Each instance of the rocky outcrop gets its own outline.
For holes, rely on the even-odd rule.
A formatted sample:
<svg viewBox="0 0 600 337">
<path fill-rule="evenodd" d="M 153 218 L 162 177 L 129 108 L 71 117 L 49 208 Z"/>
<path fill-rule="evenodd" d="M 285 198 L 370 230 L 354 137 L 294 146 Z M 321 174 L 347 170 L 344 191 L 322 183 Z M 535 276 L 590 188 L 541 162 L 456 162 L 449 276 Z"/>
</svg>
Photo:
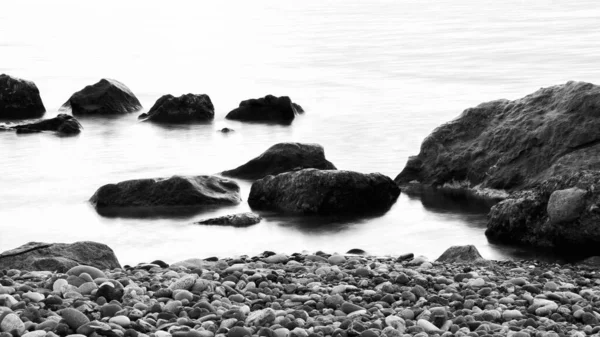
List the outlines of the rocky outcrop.
<svg viewBox="0 0 600 337">
<path fill-rule="evenodd" d="M 207 219 L 196 222 L 196 224 L 209 225 L 220 225 L 236 227 L 245 227 L 259 223 L 263 219 L 258 215 L 251 212 L 247 212 L 245 213 L 241 213 L 214 218 Z"/>
<path fill-rule="evenodd" d="M 479 263 L 485 261 L 478 251 L 476 247 L 472 245 L 466 245 L 462 246 L 452 246 L 445 251 L 436 261 L 442 263 Z"/>
<path fill-rule="evenodd" d="M 259 179 L 269 175 L 275 175 L 286 172 L 308 168 L 313 168 L 325 170 L 335 170 L 336 168 L 332 163 L 326 160 L 323 147 L 317 144 L 289 143 L 279 143 L 272 146 L 260 155 L 238 168 L 222 172 L 223 175 L 233 177 L 245 179 Z"/>
<path fill-rule="evenodd" d="M 492 207 L 489 216 L 488 227 L 486 231 L 487 237 L 493 241 L 516 243 L 532 246 L 559 249 L 566 249 L 575 248 L 578 253 L 586 253 L 597 254 L 597 248 L 600 244 L 600 192 L 597 187 L 600 183 L 600 171 L 581 171 L 574 174 L 567 174 L 550 178 L 546 181 L 530 186 L 523 190 L 512 193 L 508 198 Z"/>
<path fill-rule="evenodd" d="M 89 241 L 83 241 L 70 244 L 60 243 L 50 243 L 30 242 L 15 249 L 4 252 L 0 254 L 0 270 L 16 269 L 34 271 L 55 271 L 63 273 L 78 265 L 85 265 L 95 267 L 101 269 L 108 269 L 121 268 L 120 264 L 112 249 L 105 244 Z"/>
<path fill-rule="evenodd" d="M 137 98 L 127 86 L 120 82 L 112 79 L 101 79 L 97 84 L 85 86 L 85 88 L 75 93 L 63 104 L 62 108 L 66 109 L 71 108 L 73 115 L 113 115 L 130 113 L 142 109 L 141 104 Z"/>
<path fill-rule="evenodd" d="M 16 130 L 17 133 L 32 133 L 46 131 L 52 131 L 62 135 L 70 135 L 79 134 L 83 128 L 77 119 L 70 115 L 64 114 L 60 114 L 53 118 L 32 123 L 22 124 L 14 126 L 10 126 L 11 129 Z"/>
<path fill-rule="evenodd" d="M 181 123 L 199 121 L 210 121 L 214 119 L 214 107 L 209 96 L 204 94 L 198 95 L 192 94 L 188 94 L 177 97 L 170 95 L 161 96 L 148 112 L 140 115 L 140 119 L 161 123 Z"/>
<path fill-rule="evenodd" d="M 98 209 L 113 207 L 138 207 L 161 206 L 169 207 L 184 206 L 197 206 L 227 204 L 237 204 L 241 201 L 240 194 L 240 188 L 236 182 L 214 176 L 175 176 L 168 178 L 144 179 L 131 180 L 105 185 L 99 188 L 89 201 Z"/>
<path fill-rule="evenodd" d="M 600 126 L 600 87 L 590 83 L 580 82 L 569 82 L 565 84 L 541 89 L 525 97 L 511 101 L 505 99 L 484 103 L 464 111 L 457 119 L 439 127 L 423 141 L 419 154 L 409 159 L 407 165 L 394 181 L 402 185 L 414 181 L 424 184 L 437 186 L 452 185 L 470 188 L 476 187 L 497 189 L 518 190 L 528 185 L 544 181 L 550 177 L 564 174 L 571 175 L 583 169 L 600 169 L 600 135 L 597 130 Z"/>
<path fill-rule="evenodd" d="M 33 82 L 13 77 L 5 74 L 0 74 L 0 119 L 21 119 L 38 118 L 43 116 L 46 110 L 41 99 L 39 91 L 37 87 Z"/>
<path fill-rule="evenodd" d="M 268 95 L 263 98 L 246 100 L 241 102 L 238 107 L 230 112 L 226 115 L 226 119 L 245 121 L 262 121 L 285 122 L 292 122 L 297 114 L 305 111 L 297 104 L 293 103 L 289 97 L 285 96 L 278 97 L 270 95 Z"/>
<path fill-rule="evenodd" d="M 377 213 L 386 211 L 393 205 L 401 191 L 394 182 L 388 177 L 378 173 L 365 174 L 349 171 L 305 169 L 298 171 L 284 173 L 274 176 L 268 176 L 253 183 L 248 200 L 249 205 L 254 209 L 261 210 L 275 210 L 289 213 L 310 214 L 346 214 Z"/>
</svg>

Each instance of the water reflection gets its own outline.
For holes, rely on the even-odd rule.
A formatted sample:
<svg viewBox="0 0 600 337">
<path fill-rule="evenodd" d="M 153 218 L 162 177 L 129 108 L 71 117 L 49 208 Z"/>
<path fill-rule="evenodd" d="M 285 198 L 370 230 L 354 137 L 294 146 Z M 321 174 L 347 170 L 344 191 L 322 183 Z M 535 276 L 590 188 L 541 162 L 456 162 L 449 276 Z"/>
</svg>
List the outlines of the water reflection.
<svg viewBox="0 0 600 337">
<path fill-rule="evenodd" d="M 424 207 L 430 211 L 438 213 L 482 214 L 487 214 L 491 207 L 498 201 L 476 197 L 464 191 L 443 189 L 436 189 L 428 187 L 420 187 L 418 188 L 403 189 L 402 192 L 408 195 L 410 199 L 419 199 Z"/>
</svg>

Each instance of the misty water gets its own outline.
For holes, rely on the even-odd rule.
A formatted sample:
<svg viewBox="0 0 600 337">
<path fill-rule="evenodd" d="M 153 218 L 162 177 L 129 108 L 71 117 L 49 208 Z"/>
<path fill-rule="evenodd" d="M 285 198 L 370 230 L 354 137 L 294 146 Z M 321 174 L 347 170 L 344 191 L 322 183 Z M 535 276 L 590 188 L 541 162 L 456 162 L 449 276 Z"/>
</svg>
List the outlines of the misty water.
<svg viewBox="0 0 600 337">
<path fill-rule="evenodd" d="M 77 137 L 58 137 L 50 133 L 21 135 L 0 132 L 0 252 L 31 241 L 68 242 L 91 240 L 109 244 L 123 265 L 160 259 L 170 263 L 188 258 L 256 254 L 266 250 L 288 253 L 319 250 L 343 253 L 355 247 L 377 255 L 396 255 L 409 252 L 435 258 L 451 245 L 475 244 L 485 258 L 534 257 L 554 258 L 542 252 L 491 244 L 485 239 L 486 209 L 465 201 L 433 195 L 414 198 L 403 193 L 388 213 L 377 217 L 327 219 L 266 214 L 262 223 L 246 228 L 193 225 L 199 219 L 251 210 L 246 202 L 251 182 L 238 180 L 244 201 L 238 206 L 218 208 L 198 214 L 177 214 L 159 217 L 112 217 L 99 215 L 87 201 L 99 186 L 129 179 L 183 175 L 213 174 L 241 165 L 276 143 L 291 141 L 323 144 L 327 158 L 340 169 L 382 173 L 393 178 L 401 171 L 409 155 L 418 154 L 420 143 L 435 127 L 458 116 L 464 109 L 496 98 L 516 99 L 543 87 L 578 80 L 599 83 L 600 7 L 595 1 L 347 1 L 266 1 L 144 3 L 140 2 L 22 1 L 4 3 L 0 12 L 0 72 L 35 81 L 47 109 L 46 118 L 54 117 L 71 94 L 104 77 L 120 80 L 136 94 L 147 111 L 162 94 L 208 93 L 216 108 L 214 123 L 168 126 L 137 122 L 137 112 L 126 116 L 79 118 L 85 130 Z M 242 100 L 268 94 L 289 96 L 307 111 L 288 126 L 241 123 L 223 119 Z M 228 135 L 217 132 L 224 126 L 236 130 Z"/>
</svg>

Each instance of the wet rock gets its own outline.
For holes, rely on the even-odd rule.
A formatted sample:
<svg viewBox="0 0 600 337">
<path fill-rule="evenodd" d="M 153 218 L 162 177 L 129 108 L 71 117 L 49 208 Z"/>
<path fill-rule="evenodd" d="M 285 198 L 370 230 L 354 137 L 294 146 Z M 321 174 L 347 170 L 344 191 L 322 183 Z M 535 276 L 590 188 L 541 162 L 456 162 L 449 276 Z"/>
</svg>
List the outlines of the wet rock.
<svg viewBox="0 0 600 337">
<path fill-rule="evenodd" d="M 231 111 L 226 115 L 225 119 L 245 121 L 274 122 L 291 122 L 295 118 L 296 114 L 303 112 L 299 105 L 293 103 L 289 97 L 285 96 L 278 97 L 270 95 L 268 95 L 263 98 L 246 100 L 241 102 L 238 108 Z"/>
<path fill-rule="evenodd" d="M 269 210 L 275 210 L 292 213 L 311 214 L 351 214 L 387 211 L 396 200 L 400 192 L 399 188 L 387 177 L 377 173 L 365 174 L 348 171 L 305 169 L 299 171 L 280 174 L 276 176 L 268 176 L 253 183 L 248 200 L 249 205 L 254 209 Z"/>
<path fill-rule="evenodd" d="M 210 121 L 214 119 L 214 107 L 208 95 L 204 94 L 197 95 L 195 94 L 188 94 L 177 97 L 170 95 L 165 95 L 159 98 L 152 107 L 146 114 L 140 115 L 140 119 L 161 123 L 182 123 L 198 121 Z"/>
<path fill-rule="evenodd" d="M 43 116 L 46 110 L 41 99 L 39 91 L 35 83 L 4 74 L 0 74 L 0 118 L 5 119 L 21 119 L 38 118 Z"/>
<path fill-rule="evenodd" d="M 335 170 L 336 168 L 332 163 L 326 160 L 323 147 L 317 144 L 291 143 L 279 143 L 272 146 L 260 155 L 243 165 L 231 170 L 221 172 L 225 176 L 246 179 L 260 179 L 270 175 L 275 175 L 286 172 L 295 171 L 307 168 L 314 168 L 324 170 Z"/>
<path fill-rule="evenodd" d="M 44 120 L 42 120 L 37 122 L 21 124 L 10 127 L 12 129 L 16 130 L 17 133 L 35 133 L 45 131 L 52 131 L 64 135 L 70 135 L 79 134 L 83 128 L 79 121 L 72 116 L 65 114 L 60 114 L 53 118 Z"/>
<path fill-rule="evenodd" d="M 453 246 L 447 249 L 435 262 L 452 263 L 474 263 L 483 260 L 483 257 L 479 253 L 476 247 L 472 245 L 466 245 L 462 246 Z"/>
<path fill-rule="evenodd" d="M 201 220 L 194 224 L 213 225 L 220 225 L 238 227 L 245 227 L 253 225 L 258 223 L 263 219 L 258 215 L 251 212 L 244 212 L 246 213 L 241 213 L 214 218 Z"/>
<path fill-rule="evenodd" d="M 120 82 L 112 79 L 102 79 L 94 85 L 88 85 L 83 89 L 73 94 L 62 106 L 63 109 L 71 109 L 73 115 L 109 115 L 124 114 L 137 111 L 142 107 L 136 96 L 132 93 L 130 89 Z"/>
</svg>

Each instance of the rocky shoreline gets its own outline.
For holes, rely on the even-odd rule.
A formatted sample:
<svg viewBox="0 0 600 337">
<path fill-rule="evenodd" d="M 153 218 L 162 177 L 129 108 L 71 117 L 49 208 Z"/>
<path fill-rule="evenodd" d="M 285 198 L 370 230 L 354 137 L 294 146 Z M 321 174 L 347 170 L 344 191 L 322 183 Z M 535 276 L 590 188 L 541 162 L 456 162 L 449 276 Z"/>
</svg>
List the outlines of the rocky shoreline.
<svg viewBox="0 0 600 337">
<path fill-rule="evenodd" d="M 233 337 L 256 336 L 279 337 L 346 337 L 471 336 L 552 337 L 597 335 L 599 331 L 600 274 L 586 265 L 562 265 L 528 261 L 484 261 L 472 246 L 451 248 L 435 262 L 408 254 L 398 257 L 383 257 L 318 253 L 285 255 L 268 252 L 252 257 L 192 259 L 169 265 L 161 261 L 102 270 L 89 266 L 75 266 L 65 273 L 10 269 L 0 270 L 0 337 L 21 336 L 31 337 L 76 335 L 80 336 L 159 337 Z"/>
</svg>

